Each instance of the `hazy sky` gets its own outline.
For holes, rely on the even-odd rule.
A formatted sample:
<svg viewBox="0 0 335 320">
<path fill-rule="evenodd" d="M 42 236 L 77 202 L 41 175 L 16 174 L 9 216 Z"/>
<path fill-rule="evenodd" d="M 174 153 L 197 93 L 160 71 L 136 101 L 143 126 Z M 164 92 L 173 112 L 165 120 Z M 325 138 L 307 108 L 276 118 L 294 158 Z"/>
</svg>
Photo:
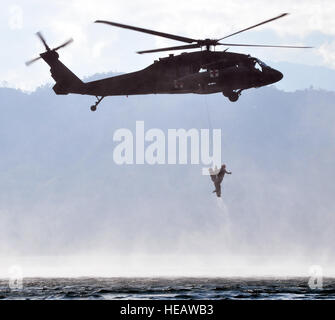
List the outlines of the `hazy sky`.
<svg viewBox="0 0 335 320">
<path fill-rule="evenodd" d="M 26 1 L 20 0 L 16 1 L 2 0 L 0 14 L 0 28 L 2 44 L 2 52 L 0 68 L 0 84 L 30 90 L 51 80 L 48 70 L 48 66 L 40 62 L 35 64 L 30 68 L 25 67 L 24 62 L 43 52 L 43 47 L 34 34 L 39 30 L 43 32 L 50 46 L 55 47 L 72 36 L 75 40 L 73 44 L 60 52 L 62 61 L 80 77 L 88 76 L 97 72 L 120 71 L 124 72 L 137 70 L 151 63 L 156 56 L 166 56 L 166 53 L 143 55 L 136 55 L 136 50 L 181 44 L 175 41 L 93 23 L 97 19 L 104 19 L 197 38 L 217 38 L 288 11 L 290 16 L 229 39 L 232 42 L 303 45 L 311 45 L 317 48 L 307 50 L 234 48 L 234 51 L 249 53 L 267 61 L 283 61 L 324 66 L 335 69 L 335 2 L 331 0 L 311 0 L 307 1 L 289 0 L 272 1 L 258 0 L 249 1 L 235 0 L 181 1 L 177 0 L 161 1 L 146 0 L 140 1 L 99 0 L 95 1 L 81 0 L 67 1 L 63 0 L 47 1 L 38 0 Z"/>
</svg>

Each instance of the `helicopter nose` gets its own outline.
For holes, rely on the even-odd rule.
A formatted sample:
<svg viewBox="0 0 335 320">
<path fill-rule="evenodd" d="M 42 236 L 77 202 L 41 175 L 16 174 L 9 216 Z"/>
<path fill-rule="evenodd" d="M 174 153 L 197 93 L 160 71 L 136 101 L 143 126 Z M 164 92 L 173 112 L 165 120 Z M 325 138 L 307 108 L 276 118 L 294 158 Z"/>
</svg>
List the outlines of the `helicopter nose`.
<svg viewBox="0 0 335 320">
<path fill-rule="evenodd" d="M 271 77 L 272 83 L 278 82 L 279 81 L 283 78 L 283 74 L 280 71 L 273 69 L 271 71 Z"/>
</svg>

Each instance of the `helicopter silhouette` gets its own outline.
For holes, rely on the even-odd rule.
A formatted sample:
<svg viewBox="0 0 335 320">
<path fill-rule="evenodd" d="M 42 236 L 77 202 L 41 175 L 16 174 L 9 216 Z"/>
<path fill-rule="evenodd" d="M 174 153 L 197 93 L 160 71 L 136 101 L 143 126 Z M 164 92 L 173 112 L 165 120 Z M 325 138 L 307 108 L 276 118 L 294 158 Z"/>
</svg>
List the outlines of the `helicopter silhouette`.
<svg viewBox="0 0 335 320">
<path fill-rule="evenodd" d="M 152 94 L 184 94 L 188 93 L 201 94 L 210 94 L 220 92 L 232 102 L 237 101 L 243 90 L 265 86 L 279 81 L 283 78 L 283 74 L 267 65 L 259 59 L 246 54 L 227 52 L 228 48 L 222 51 L 211 51 L 217 46 L 224 46 L 231 47 L 235 46 L 252 47 L 293 48 L 312 48 L 304 46 L 286 46 L 270 45 L 221 43 L 222 40 L 286 16 L 288 12 L 280 15 L 218 39 L 205 39 L 199 40 L 190 38 L 122 24 L 103 20 L 99 20 L 95 22 L 149 34 L 187 43 L 183 45 L 137 52 L 138 54 L 191 49 L 200 49 L 200 51 L 192 52 L 184 52 L 179 55 L 171 54 L 167 57 L 156 60 L 149 66 L 142 70 L 89 82 L 83 82 L 59 60 L 59 55 L 57 51 L 71 43 L 73 39 L 67 41 L 54 49 L 50 49 L 41 33 L 37 31 L 37 35 L 42 42 L 46 50 L 36 58 L 27 62 L 27 66 L 40 59 L 44 60 L 50 67 L 51 76 L 56 82 L 53 88 L 54 92 L 59 95 L 73 94 L 90 95 L 97 97 L 95 104 L 91 106 L 91 111 L 96 111 L 97 107 L 106 96 L 122 96 Z"/>
</svg>

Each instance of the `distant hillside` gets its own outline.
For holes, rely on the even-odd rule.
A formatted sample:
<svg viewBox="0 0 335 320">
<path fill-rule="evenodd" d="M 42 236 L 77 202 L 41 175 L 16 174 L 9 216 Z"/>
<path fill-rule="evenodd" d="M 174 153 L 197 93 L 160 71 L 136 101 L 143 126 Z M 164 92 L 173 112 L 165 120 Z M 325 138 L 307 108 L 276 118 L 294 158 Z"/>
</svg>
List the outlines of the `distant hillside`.
<svg viewBox="0 0 335 320">
<path fill-rule="evenodd" d="M 329 68 L 318 66 L 311 66 L 300 64 L 296 64 L 285 62 L 271 62 L 270 65 L 275 68 L 279 70 L 284 74 L 284 78 L 275 85 L 281 90 L 290 91 L 301 90 L 312 87 L 316 89 L 320 89 L 332 91 L 335 91 L 335 70 Z"/>
</svg>

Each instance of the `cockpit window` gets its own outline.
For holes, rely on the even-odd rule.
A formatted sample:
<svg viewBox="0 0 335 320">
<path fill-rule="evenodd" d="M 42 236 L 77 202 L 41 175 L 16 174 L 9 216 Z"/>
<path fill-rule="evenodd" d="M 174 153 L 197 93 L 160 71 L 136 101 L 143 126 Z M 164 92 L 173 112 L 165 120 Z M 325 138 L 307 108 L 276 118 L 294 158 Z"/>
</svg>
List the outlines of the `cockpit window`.
<svg viewBox="0 0 335 320">
<path fill-rule="evenodd" d="M 262 61 L 258 59 L 256 59 L 260 66 L 263 68 L 266 67 L 264 68 L 268 67 L 268 65 Z"/>
<path fill-rule="evenodd" d="M 253 62 L 254 66 L 254 68 L 260 71 L 263 71 L 263 67 L 264 68 L 268 67 L 264 62 L 256 58 L 251 58 Z"/>
<path fill-rule="evenodd" d="M 257 60 L 254 66 L 254 68 L 260 71 L 262 71 L 262 68 L 258 61 Z"/>
</svg>

